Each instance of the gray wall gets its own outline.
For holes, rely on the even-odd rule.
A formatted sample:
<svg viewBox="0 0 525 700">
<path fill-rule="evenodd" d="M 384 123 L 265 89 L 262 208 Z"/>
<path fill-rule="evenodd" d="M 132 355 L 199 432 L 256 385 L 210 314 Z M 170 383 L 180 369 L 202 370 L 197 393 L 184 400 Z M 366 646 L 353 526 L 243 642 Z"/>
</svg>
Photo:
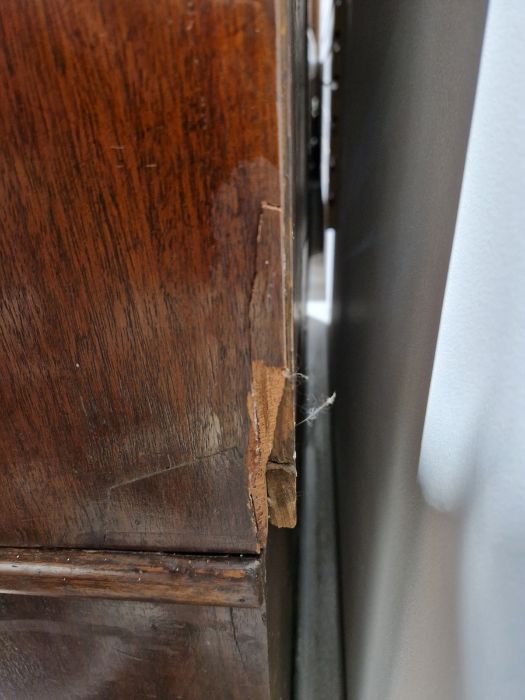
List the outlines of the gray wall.
<svg viewBox="0 0 525 700">
<path fill-rule="evenodd" d="M 462 674 L 462 698 L 469 700 L 522 700 L 525 696 L 525 177 L 525 7 L 523 0 L 492 0 L 489 7 L 477 92 L 460 203 L 423 436 L 419 478 L 426 501 L 444 514 L 440 518 L 457 524 L 457 552 L 453 598 L 457 603 L 456 630 Z"/>
<path fill-rule="evenodd" d="M 338 487 L 347 691 L 350 700 L 447 699 L 457 697 L 454 636 L 448 636 L 446 617 L 454 617 L 453 598 L 442 575 L 455 559 L 454 523 L 426 507 L 416 478 L 424 417 L 451 244 L 454 231 L 473 104 L 485 15 L 483 0 L 357 0 L 352 3 L 351 22 L 343 35 L 344 67 L 339 78 L 342 94 L 340 133 L 335 295 L 331 386 L 338 392 L 334 410 L 334 440 Z"/>
</svg>

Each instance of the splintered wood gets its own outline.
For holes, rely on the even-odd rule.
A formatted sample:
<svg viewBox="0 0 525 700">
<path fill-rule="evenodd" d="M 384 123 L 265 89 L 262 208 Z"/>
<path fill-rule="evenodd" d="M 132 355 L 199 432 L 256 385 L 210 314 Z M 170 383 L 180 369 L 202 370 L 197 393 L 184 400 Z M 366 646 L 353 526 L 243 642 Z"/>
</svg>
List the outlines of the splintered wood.
<svg viewBox="0 0 525 700">
<path fill-rule="evenodd" d="M 284 267 L 281 240 L 281 213 L 279 208 L 268 204 L 262 204 L 259 221 L 255 270 L 250 303 L 250 316 L 252 367 L 251 388 L 247 401 L 250 420 L 250 430 L 248 450 L 248 467 L 251 497 L 259 543 L 264 546 L 267 536 L 268 518 L 279 527 L 293 527 L 295 523 L 295 468 L 292 474 L 288 469 L 285 479 L 276 479 L 276 475 L 271 476 L 272 492 L 281 483 L 286 484 L 283 493 L 270 498 L 271 503 L 286 503 L 285 507 L 268 508 L 267 466 L 272 452 L 279 419 L 289 414 L 280 410 L 289 371 L 286 366 L 285 298 L 283 285 Z M 281 512 L 286 514 L 284 518 L 279 517 Z"/>
</svg>

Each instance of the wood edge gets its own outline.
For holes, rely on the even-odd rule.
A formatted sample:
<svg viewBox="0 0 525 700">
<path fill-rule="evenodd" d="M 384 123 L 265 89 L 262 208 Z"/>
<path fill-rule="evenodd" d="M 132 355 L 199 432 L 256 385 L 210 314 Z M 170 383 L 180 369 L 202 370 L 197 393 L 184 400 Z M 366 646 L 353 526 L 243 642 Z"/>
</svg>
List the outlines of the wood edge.
<svg viewBox="0 0 525 700">
<path fill-rule="evenodd" d="M 269 462 L 266 473 L 270 522 L 278 528 L 294 528 L 297 523 L 296 494 L 296 483 L 297 475 L 295 464 L 284 464 Z"/>
<path fill-rule="evenodd" d="M 293 377 L 296 366 L 294 311 L 295 282 L 294 277 L 294 243 L 298 213 L 296 198 L 297 176 L 300 162 L 297 158 L 298 142 L 303 148 L 304 133 L 300 129 L 302 137 L 296 143 L 294 135 L 297 124 L 296 115 L 297 83 L 300 78 L 294 58 L 295 26 L 298 15 L 295 0 L 274 0 L 275 4 L 277 32 L 276 39 L 278 69 L 277 74 L 277 104 L 279 128 L 280 183 L 281 187 L 280 234 L 281 249 L 284 356 L 286 375 L 284 388 L 278 412 L 273 441 L 266 473 L 266 488 L 269 501 L 269 522 L 281 528 L 286 520 L 286 527 L 294 527 L 296 520 L 296 480 L 287 479 L 285 494 L 278 494 L 281 481 L 269 475 L 268 470 L 273 462 L 295 465 L 295 409 L 296 389 Z M 284 520 L 280 518 L 279 511 L 271 505 L 285 499 L 290 515 Z M 304 28 L 302 24 L 298 31 L 302 37 Z M 299 6 L 304 4 L 299 0 Z"/>
<path fill-rule="evenodd" d="M 55 550 L 20 548 L 0 548 L 0 594 L 57 597 L 81 597 L 163 602 L 180 604 L 256 608 L 262 605 L 264 578 L 260 558 L 248 556 L 190 556 L 162 553 L 91 550 Z"/>
</svg>

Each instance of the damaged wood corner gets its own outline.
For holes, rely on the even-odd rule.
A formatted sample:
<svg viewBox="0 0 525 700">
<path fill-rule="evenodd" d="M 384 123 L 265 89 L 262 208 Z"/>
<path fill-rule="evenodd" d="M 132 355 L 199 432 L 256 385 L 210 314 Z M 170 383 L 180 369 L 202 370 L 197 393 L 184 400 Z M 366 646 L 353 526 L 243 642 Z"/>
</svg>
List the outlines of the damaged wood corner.
<svg viewBox="0 0 525 700">
<path fill-rule="evenodd" d="M 266 543 L 269 520 L 279 527 L 295 527 L 295 482 L 294 451 L 293 386 L 287 381 L 289 360 L 286 326 L 286 282 L 287 267 L 284 260 L 282 242 L 282 213 L 281 208 L 262 202 L 257 229 L 255 265 L 249 310 L 251 350 L 251 387 L 246 401 L 250 423 L 247 460 L 248 466 L 250 496 L 258 542 L 263 548 Z M 272 463 L 285 462 L 284 469 L 273 470 Z M 283 435 L 288 435 L 292 438 L 283 441 Z M 282 449 L 285 441 L 287 449 Z"/>
<path fill-rule="evenodd" d="M 269 461 L 267 467 L 266 475 L 267 485 L 269 514 L 270 522 L 275 526 L 279 528 L 294 528 L 297 522 L 296 501 L 296 486 L 297 472 L 294 464 L 282 464 Z"/>
<path fill-rule="evenodd" d="M 276 367 L 269 367 L 260 361 L 254 361 L 252 365 L 252 382 L 251 391 L 248 397 L 248 409 L 250 417 L 250 428 L 248 457 L 250 461 L 249 467 L 250 491 L 259 541 L 263 546 L 266 541 L 269 515 L 268 510 L 266 473 L 268 462 L 272 448 L 279 407 L 283 393 L 285 380 L 282 368 Z"/>
</svg>

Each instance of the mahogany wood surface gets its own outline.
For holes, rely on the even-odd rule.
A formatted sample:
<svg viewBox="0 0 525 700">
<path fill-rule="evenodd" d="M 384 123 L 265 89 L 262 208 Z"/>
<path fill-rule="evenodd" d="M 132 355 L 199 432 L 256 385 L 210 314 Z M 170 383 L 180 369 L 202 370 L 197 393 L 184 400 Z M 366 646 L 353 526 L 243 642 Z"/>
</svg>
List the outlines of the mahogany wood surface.
<svg viewBox="0 0 525 700">
<path fill-rule="evenodd" d="M 225 556 L 196 557 L 159 553 L 140 553 L 105 551 L 26 549 L 0 548 L 0 594 L 27 595 L 53 597 L 84 597 L 171 602 L 185 604 L 248 607 L 261 607 L 263 600 L 263 574 L 261 558 Z"/>
<path fill-rule="evenodd" d="M 263 610 L 131 601 L 71 598 L 22 597 L 0 594 L 0 695 L 7 700 L 147 700 L 267 700 L 270 696 L 266 628 Z"/>
<path fill-rule="evenodd" d="M 280 176 L 279 153 L 277 23 L 273 0 L 234 1 L 200 0 L 3 0 L 0 7 L 0 486 L 0 544 L 6 546 L 42 546 L 214 552 L 258 552 L 266 539 L 267 506 L 264 473 L 275 433 L 288 436 L 286 462 L 292 453 L 293 415 L 289 388 L 283 389 L 280 378 L 289 361 L 289 307 L 288 241 L 283 245 L 281 201 L 287 187 Z M 270 274 L 264 272 L 266 250 L 272 257 Z M 284 390 L 288 408 L 277 414 Z"/>
<path fill-rule="evenodd" d="M 253 700 L 290 697 L 293 565 L 290 533 L 273 531 L 274 553 L 268 545 L 268 473 L 272 495 L 270 511 L 279 527 L 295 524 L 293 282 L 291 271 L 294 223 L 301 208 L 301 167 L 294 164 L 304 136 L 303 109 L 293 105 L 295 64 L 302 59 L 292 44 L 303 44 L 302 3 L 291 0 L 1 0 L 0 5 L 0 487 L 0 696 L 12 700 L 110 699 Z"/>
</svg>

